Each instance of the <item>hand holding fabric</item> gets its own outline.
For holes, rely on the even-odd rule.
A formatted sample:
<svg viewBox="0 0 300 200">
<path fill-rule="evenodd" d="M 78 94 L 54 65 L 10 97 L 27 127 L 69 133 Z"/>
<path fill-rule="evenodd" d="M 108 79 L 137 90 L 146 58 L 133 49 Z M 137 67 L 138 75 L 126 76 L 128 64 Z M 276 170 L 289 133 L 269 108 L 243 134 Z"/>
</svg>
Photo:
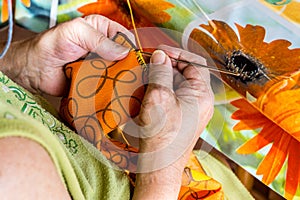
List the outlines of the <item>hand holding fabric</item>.
<svg viewBox="0 0 300 200">
<path fill-rule="evenodd" d="M 137 121 L 140 128 L 139 134 L 140 140 L 140 149 L 138 165 L 137 185 L 134 197 L 137 199 L 141 198 L 146 199 L 176 199 L 181 185 L 181 178 L 183 171 L 191 152 L 201 133 L 204 129 L 212 116 L 213 110 L 213 94 L 210 86 L 209 71 L 203 68 L 196 68 L 195 66 L 174 62 L 162 51 L 158 49 L 152 56 L 149 71 L 149 83 Z M 182 50 L 161 45 L 160 49 L 164 50 L 169 56 L 178 59 L 183 59 L 204 64 L 204 59 L 200 57 Z"/>
<path fill-rule="evenodd" d="M 52 95 L 59 96 L 63 94 L 66 86 L 66 79 L 63 70 L 63 66 L 68 63 L 87 55 L 89 52 L 93 52 L 108 60 L 115 60 L 124 58 L 129 53 L 129 48 L 124 47 L 110 40 L 118 32 L 126 33 L 128 37 L 134 41 L 133 35 L 125 28 L 119 24 L 104 17 L 99 15 L 91 15 L 84 18 L 78 18 L 61 24 L 38 35 L 33 38 L 13 43 L 8 53 L 0 62 L 2 71 L 15 81 L 27 89 L 32 92 L 40 92 Z"/>
</svg>

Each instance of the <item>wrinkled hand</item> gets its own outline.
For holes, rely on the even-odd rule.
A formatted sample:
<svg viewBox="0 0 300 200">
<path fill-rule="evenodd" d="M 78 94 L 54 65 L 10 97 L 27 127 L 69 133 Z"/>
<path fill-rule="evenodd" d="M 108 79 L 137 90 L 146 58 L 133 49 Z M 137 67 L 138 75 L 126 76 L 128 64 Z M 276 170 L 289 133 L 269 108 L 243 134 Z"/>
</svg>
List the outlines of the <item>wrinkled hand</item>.
<svg viewBox="0 0 300 200">
<path fill-rule="evenodd" d="M 66 83 L 65 76 L 63 70 L 63 66 L 68 63 L 76 60 L 86 55 L 90 52 L 94 52 L 98 54 L 102 57 L 108 60 L 117 60 L 125 57 L 130 50 L 110 40 L 119 31 L 127 34 L 130 39 L 134 39 L 132 34 L 129 31 L 119 24 L 104 17 L 99 15 L 91 15 L 84 18 L 78 18 L 59 25 L 38 35 L 32 39 L 26 41 L 21 44 L 29 47 L 23 51 L 27 51 L 25 65 L 19 73 L 17 77 L 12 77 L 21 85 L 33 92 L 41 92 L 57 96 L 62 95 L 65 89 Z"/>
<path fill-rule="evenodd" d="M 157 50 L 152 56 L 149 71 L 149 84 L 144 98 L 139 116 L 137 121 L 140 128 L 140 151 L 138 165 L 138 172 L 140 173 L 137 178 L 137 191 L 134 198 L 138 199 L 147 191 L 155 195 L 148 198 L 143 196 L 144 199 L 159 199 L 164 195 L 164 191 L 169 194 L 168 199 L 174 199 L 178 194 L 181 183 L 181 177 L 190 154 L 201 133 L 209 122 L 213 112 L 213 94 L 210 85 L 210 81 L 209 70 L 173 61 L 163 52 L 176 59 L 182 59 L 202 64 L 206 63 L 204 59 L 188 52 L 166 46 L 162 46 L 159 48 L 165 51 Z M 153 184 L 157 186 L 153 190 Z M 143 194 L 140 191 L 144 190 Z"/>
</svg>

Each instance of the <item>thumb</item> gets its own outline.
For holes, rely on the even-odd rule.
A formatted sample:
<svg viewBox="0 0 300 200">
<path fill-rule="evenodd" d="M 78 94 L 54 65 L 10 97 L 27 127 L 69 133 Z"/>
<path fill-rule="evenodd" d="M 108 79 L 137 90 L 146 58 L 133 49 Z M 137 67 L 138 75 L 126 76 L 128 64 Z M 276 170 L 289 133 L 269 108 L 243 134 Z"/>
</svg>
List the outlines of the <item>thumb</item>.
<svg viewBox="0 0 300 200">
<path fill-rule="evenodd" d="M 173 90 L 173 69 L 170 58 L 161 50 L 156 50 L 152 55 L 150 62 L 149 75 L 149 84 L 154 84 L 162 86 L 167 88 Z"/>
</svg>

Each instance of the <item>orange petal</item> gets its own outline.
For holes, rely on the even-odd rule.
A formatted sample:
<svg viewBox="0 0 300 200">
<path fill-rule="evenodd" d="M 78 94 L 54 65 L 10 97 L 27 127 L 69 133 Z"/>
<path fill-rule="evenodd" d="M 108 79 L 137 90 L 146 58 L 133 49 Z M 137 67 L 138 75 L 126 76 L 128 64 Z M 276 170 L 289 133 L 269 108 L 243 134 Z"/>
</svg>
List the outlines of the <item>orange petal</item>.
<svg viewBox="0 0 300 200">
<path fill-rule="evenodd" d="M 255 52 L 260 50 L 262 45 L 266 46 L 266 43 L 264 43 L 265 31 L 265 29 L 264 28 L 260 26 L 246 25 L 246 27 L 243 27 L 237 24 L 236 24 L 240 37 L 240 41 L 243 46 L 243 49 L 248 49 Z"/>
<path fill-rule="evenodd" d="M 190 38 L 188 45 L 189 50 L 190 50 L 197 54 L 208 58 L 207 53 L 210 55 L 213 60 L 217 62 L 217 64 L 221 64 L 219 68 L 224 68 L 225 63 L 224 62 L 224 56 L 227 52 L 221 47 L 223 46 L 218 45 L 210 36 L 203 32 L 197 29 L 194 29 L 190 35 L 191 40 Z M 202 47 L 204 47 L 206 51 L 204 51 Z"/>
<path fill-rule="evenodd" d="M 2 5 L 1 21 L 2 22 L 6 22 L 8 19 L 8 4 L 7 0 L 3 0 Z"/>
<path fill-rule="evenodd" d="M 244 99 L 239 99 L 231 102 L 231 104 L 240 109 L 236 111 L 231 115 L 232 120 L 233 119 L 240 120 L 233 128 L 233 130 L 249 130 L 258 128 L 262 127 L 267 123 L 271 121 L 263 115 L 260 111 L 251 104 Z"/>
<path fill-rule="evenodd" d="M 166 12 L 164 11 L 166 10 L 174 7 L 175 6 L 171 3 L 163 0 L 142 0 L 136 1 L 138 0 L 132 0 L 131 3 L 133 10 L 141 16 L 142 16 L 148 19 L 152 22 L 155 23 L 163 23 L 168 22 L 171 18 L 171 16 Z"/>
<path fill-rule="evenodd" d="M 267 122 L 265 117 L 260 119 L 261 118 L 254 117 L 256 118 L 250 119 L 242 120 L 237 123 L 233 128 L 234 131 L 247 130 L 251 130 L 259 128 L 264 126 L 269 120 Z M 252 119 L 256 119 L 258 121 L 256 121 Z"/>
<path fill-rule="evenodd" d="M 251 105 L 249 102 L 242 98 L 235 100 L 230 102 L 231 104 L 238 108 L 242 108 L 246 105 Z"/>
<path fill-rule="evenodd" d="M 239 49 L 241 48 L 238 38 L 238 37 L 234 31 L 227 23 L 220 21 L 213 20 L 212 23 L 213 23 L 215 27 L 214 27 L 210 25 L 202 25 L 200 26 L 210 32 L 219 43 L 222 47 L 228 51 Z"/>
<path fill-rule="evenodd" d="M 262 60 L 267 70 L 274 76 L 279 75 L 290 74 L 294 72 L 298 69 L 296 65 L 297 61 L 299 64 L 299 53 L 300 53 L 299 49 L 290 49 L 291 42 L 281 39 L 273 41 L 267 45 L 264 49 L 259 48 L 259 52 L 255 52 L 256 56 L 261 55 L 258 59 Z"/>
<path fill-rule="evenodd" d="M 266 73 L 275 77 L 275 76 L 279 75 L 290 74 L 298 70 L 298 64 L 300 61 L 300 48 L 292 49 L 290 48 L 291 42 L 283 39 L 275 40 L 269 43 L 264 42 L 265 33 L 265 29 L 260 26 L 246 25 L 246 27 L 243 27 L 237 24 L 236 25 L 239 32 L 240 38 L 240 45 L 245 53 L 251 55 L 264 65 L 266 70 Z"/>
<path fill-rule="evenodd" d="M 248 119 L 254 121 L 253 119 L 262 118 L 262 119 L 266 118 L 265 116 L 258 111 L 258 109 L 251 109 L 251 107 L 249 106 L 247 106 L 243 108 L 234 112 L 231 116 L 232 119 L 241 120 L 245 120 L 243 119 L 247 120 Z"/>
<path fill-rule="evenodd" d="M 77 10 L 82 13 L 84 14 L 84 16 L 92 14 L 99 14 L 103 15 L 107 17 L 109 17 L 109 15 L 117 11 L 118 9 L 117 5 L 115 2 L 111 1 L 100 1 L 96 2 L 90 3 L 78 8 Z"/>
<path fill-rule="evenodd" d="M 300 179 L 300 162 L 299 157 L 300 159 L 300 153 L 299 148 L 300 150 L 300 142 L 292 138 L 289 147 L 289 153 L 288 157 L 287 170 L 285 186 L 285 193 L 284 195 L 286 199 L 293 199 L 293 198 L 296 193 Z"/>
<path fill-rule="evenodd" d="M 286 159 L 290 142 L 290 141 L 292 137 L 287 134 L 284 131 L 279 137 L 280 139 L 276 138 L 270 150 L 260 164 L 257 170 L 257 174 L 259 175 L 263 175 L 262 181 L 267 185 L 268 185 L 275 179 L 283 165 Z"/>
<path fill-rule="evenodd" d="M 257 108 L 252 104 L 248 102 L 248 101 L 243 98 L 241 98 L 230 102 L 230 104 L 231 104 L 236 107 L 242 110 L 245 110 L 246 112 L 253 113 L 257 113 L 259 112 Z"/>
<path fill-rule="evenodd" d="M 30 7 L 31 3 L 31 1 L 29 0 L 21 0 L 21 1 L 23 4 L 24 5 L 27 7 Z"/>
<path fill-rule="evenodd" d="M 274 124 L 269 124 L 268 126 L 264 127 L 264 129 L 254 137 L 245 143 L 236 150 L 238 153 L 243 154 L 248 154 L 253 153 L 259 150 L 265 146 L 269 144 L 274 141 L 274 134 L 276 130 L 276 127 L 274 127 Z M 282 131 L 282 129 L 279 130 Z M 276 136 L 275 137 L 276 139 Z"/>
</svg>

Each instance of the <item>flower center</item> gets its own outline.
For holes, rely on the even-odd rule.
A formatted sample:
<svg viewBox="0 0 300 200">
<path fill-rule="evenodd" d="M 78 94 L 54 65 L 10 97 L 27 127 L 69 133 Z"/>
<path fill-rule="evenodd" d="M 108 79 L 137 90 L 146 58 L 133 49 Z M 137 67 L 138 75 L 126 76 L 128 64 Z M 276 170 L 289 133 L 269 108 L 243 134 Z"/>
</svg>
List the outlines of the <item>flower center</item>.
<svg viewBox="0 0 300 200">
<path fill-rule="evenodd" d="M 239 79 L 244 82 L 251 81 L 252 81 L 262 75 L 262 67 L 263 65 L 261 64 L 255 59 L 245 54 L 241 51 L 234 51 L 227 59 L 226 63 L 226 67 L 232 72 L 240 74 Z"/>
</svg>

